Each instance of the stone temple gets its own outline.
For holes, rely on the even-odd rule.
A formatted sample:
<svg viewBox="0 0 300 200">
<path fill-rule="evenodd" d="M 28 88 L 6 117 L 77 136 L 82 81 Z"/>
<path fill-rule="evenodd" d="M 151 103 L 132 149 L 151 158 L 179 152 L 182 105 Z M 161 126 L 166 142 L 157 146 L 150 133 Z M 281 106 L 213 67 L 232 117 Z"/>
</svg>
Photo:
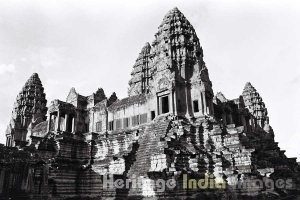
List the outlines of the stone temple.
<svg viewBox="0 0 300 200">
<path fill-rule="evenodd" d="M 127 98 L 119 99 L 114 92 L 108 97 L 101 88 L 89 96 L 80 95 L 73 87 L 65 100 L 52 100 L 48 106 L 44 89 L 38 74 L 32 74 L 17 97 L 6 133 L 6 146 L 0 146 L 0 197 L 5 199 L 157 199 L 274 199 L 282 197 L 291 198 L 299 194 L 300 169 L 295 157 L 289 159 L 274 140 L 274 134 L 269 122 L 267 109 L 258 91 L 248 82 L 241 91 L 241 95 L 234 99 L 228 99 L 221 93 L 214 93 L 207 68 L 203 59 L 203 51 L 193 26 L 178 9 L 174 8 L 167 13 L 159 27 L 152 43 L 145 43 L 132 69 Z M 106 180 L 132 180 L 126 187 L 109 187 Z M 156 180 L 173 180 L 175 187 L 166 187 L 163 191 Z M 194 181 L 206 179 L 215 187 L 201 187 Z M 141 180 L 141 187 L 134 187 L 132 182 L 136 179 Z M 270 182 L 260 187 L 260 183 L 266 179 Z M 267 188 L 273 182 L 273 188 Z"/>
</svg>

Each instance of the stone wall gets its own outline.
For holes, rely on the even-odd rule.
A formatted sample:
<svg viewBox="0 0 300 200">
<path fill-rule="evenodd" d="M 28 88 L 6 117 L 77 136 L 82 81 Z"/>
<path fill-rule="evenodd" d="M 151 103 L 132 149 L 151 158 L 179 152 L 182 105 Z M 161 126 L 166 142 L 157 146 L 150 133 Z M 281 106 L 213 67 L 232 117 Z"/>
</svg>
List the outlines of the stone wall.
<svg viewBox="0 0 300 200">
<path fill-rule="evenodd" d="M 178 9 L 174 7 L 164 18 L 152 43 L 147 43 L 141 52 L 134 66 L 129 83 L 129 97 L 120 100 L 114 92 L 108 99 L 101 88 L 91 95 L 84 96 L 71 89 L 66 101 L 55 100 L 50 103 L 48 120 L 46 120 L 45 94 L 37 74 L 32 76 L 18 97 L 16 108 L 7 132 L 9 147 L 0 146 L 0 199 L 126 199 L 264 199 L 289 198 L 299 193 L 300 170 L 295 158 L 287 158 L 274 139 L 274 133 L 269 121 L 267 110 L 261 96 L 250 83 L 246 84 L 242 93 L 238 98 L 229 101 L 221 92 L 214 95 L 199 40 L 191 24 Z M 273 181 L 281 180 L 289 182 L 289 188 L 277 188 L 270 190 L 266 187 L 257 187 L 256 182 L 266 178 Z M 115 180 L 132 181 L 127 187 L 107 187 L 106 179 Z M 155 183 L 162 181 L 174 180 L 173 187 L 163 189 Z M 198 180 L 209 184 L 200 188 Z M 134 180 L 140 180 L 142 184 L 136 187 Z M 36 101 L 36 107 L 32 106 L 32 98 Z M 256 185 L 246 184 L 251 182 Z"/>
</svg>

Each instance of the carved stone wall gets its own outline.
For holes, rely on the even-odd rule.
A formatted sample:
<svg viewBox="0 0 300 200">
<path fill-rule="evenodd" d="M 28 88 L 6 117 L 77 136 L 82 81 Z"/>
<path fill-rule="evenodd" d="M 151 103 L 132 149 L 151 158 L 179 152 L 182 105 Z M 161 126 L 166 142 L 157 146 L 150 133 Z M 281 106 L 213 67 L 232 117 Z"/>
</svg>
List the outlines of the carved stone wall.
<svg viewBox="0 0 300 200">
<path fill-rule="evenodd" d="M 251 84 L 247 83 L 240 97 L 232 100 L 228 99 L 221 93 L 214 95 L 206 66 L 203 60 L 203 52 L 194 29 L 190 23 L 178 9 L 174 8 L 165 16 L 152 44 L 147 43 L 143 48 L 134 66 L 129 83 L 129 97 L 120 100 L 114 92 L 108 99 L 101 88 L 91 95 L 87 96 L 81 95 L 72 87 L 65 101 L 55 100 L 50 103 L 48 121 L 45 116 L 46 102 L 42 86 L 36 73 L 31 77 L 18 97 L 12 120 L 7 133 L 8 137 L 19 136 L 7 142 L 8 146 L 12 146 L 11 141 L 24 140 L 22 135 L 31 134 L 27 143 L 14 148 L 0 146 L 0 198 L 57 199 L 220 199 L 275 199 L 283 196 L 288 198 L 300 192 L 300 168 L 295 158 L 287 158 L 274 139 L 274 133 L 270 125 L 266 107 L 260 95 Z M 250 181 L 262 181 L 265 177 L 274 180 L 292 180 L 292 188 L 269 190 L 265 187 L 258 188 L 246 184 Z M 131 184 L 126 188 L 108 187 L 104 181 L 108 178 L 132 181 L 138 179 L 143 180 L 140 188 Z M 155 181 L 175 180 L 176 187 L 161 190 Z M 193 183 L 192 179 L 209 181 L 213 186 L 202 188 L 189 188 Z M 240 184 L 245 185 L 241 188 L 236 188 Z M 217 188 L 216 183 L 222 186 Z"/>
<path fill-rule="evenodd" d="M 6 131 L 7 142 L 7 146 L 23 145 L 26 143 L 27 135 L 27 130 L 30 124 L 32 129 L 36 124 L 46 120 L 47 107 L 46 106 L 47 101 L 45 95 L 43 86 L 39 78 L 38 74 L 34 73 L 27 81 L 17 97 L 12 113 L 12 117 Z"/>
</svg>

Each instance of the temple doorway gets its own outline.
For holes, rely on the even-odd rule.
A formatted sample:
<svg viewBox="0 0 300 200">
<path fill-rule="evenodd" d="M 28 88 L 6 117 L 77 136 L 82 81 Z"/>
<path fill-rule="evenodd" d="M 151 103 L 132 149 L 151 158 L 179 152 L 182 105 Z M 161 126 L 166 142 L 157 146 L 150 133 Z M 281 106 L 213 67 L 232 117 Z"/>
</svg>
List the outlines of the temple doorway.
<svg viewBox="0 0 300 200">
<path fill-rule="evenodd" d="M 165 97 L 161 97 L 161 102 L 162 114 L 170 112 L 169 111 L 169 96 L 163 96 Z"/>
</svg>

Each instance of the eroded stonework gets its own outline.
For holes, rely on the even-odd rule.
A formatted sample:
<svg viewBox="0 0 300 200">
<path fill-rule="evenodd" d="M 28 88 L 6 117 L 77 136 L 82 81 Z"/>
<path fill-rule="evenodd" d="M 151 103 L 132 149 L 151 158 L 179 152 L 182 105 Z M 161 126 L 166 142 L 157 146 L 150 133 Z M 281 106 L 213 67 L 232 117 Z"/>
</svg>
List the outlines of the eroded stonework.
<svg viewBox="0 0 300 200">
<path fill-rule="evenodd" d="M 44 89 L 40 80 L 38 74 L 34 73 L 27 81 L 17 97 L 12 113 L 12 117 L 10 122 L 7 128 L 6 134 L 7 142 L 7 146 L 14 146 L 24 142 L 28 138 L 27 131 L 46 119 L 47 109 L 46 105 L 47 101 L 45 97 Z"/>
<path fill-rule="evenodd" d="M 299 166 L 295 158 L 287 158 L 274 139 L 274 134 L 269 122 L 267 110 L 261 97 L 257 91 L 250 83 L 246 83 L 244 90 L 238 98 L 229 100 L 221 93 L 214 94 L 206 65 L 203 59 L 203 52 L 198 38 L 193 27 L 178 9 L 174 8 L 165 16 L 151 45 L 146 43 L 134 64 L 129 83 L 128 97 L 120 100 L 114 92 L 108 99 L 101 88 L 89 96 L 82 96 L 72 87 L 65 101 L 55 100 L 50 103 L 48 111 L 48 119 L 45 118 L 46 102 L 40 80 L 28 87 L 34 89 L 29 99 L 35 99 L 35 105 L 31 111 L 22 132 L 24 136 L 20 139 L 13 138 L 7 143 L 8 147 L 0 146 L 1 155 L 0 170 L 0 188 L 1 196 L 7 198 L 25 197 L 31 199 L 196 199 L 275 199 L 283 196 L 292 197 L 299 193 Z M 289 181 L 289 187 L 270 190 L 265 187 L 255 187 L 243 183 L 265 179 Z M 131 184 L 126 188 L 106 188 L 104 179 L 108 177 L 125 180 L 142 179 L 142 187 L 135 187 Z M 188 189 L 185 180 L 206 178 L 213 183 L 221 182 L 222 188 L 217 187 Z M 154 181 L 175 179 L 176 187 L 161 191 Z M 21 94 L 22 100 L 17 108 L 23 111 L 22 106 L 31 100 L 22 97 L 28 90 Z M 30 80 L 38 80 L 35 73 Z M 28 116 L 19 111 L 15 111 L 22 116 Z M 237 188 L 238 184 L 244 184 L 243 188 Z M 13 135 L 13 130 L 8 132 L 8 136 Z M 37 114 L 39 121 L 33 120 Z"/>
</svg>

